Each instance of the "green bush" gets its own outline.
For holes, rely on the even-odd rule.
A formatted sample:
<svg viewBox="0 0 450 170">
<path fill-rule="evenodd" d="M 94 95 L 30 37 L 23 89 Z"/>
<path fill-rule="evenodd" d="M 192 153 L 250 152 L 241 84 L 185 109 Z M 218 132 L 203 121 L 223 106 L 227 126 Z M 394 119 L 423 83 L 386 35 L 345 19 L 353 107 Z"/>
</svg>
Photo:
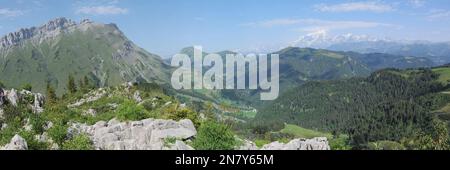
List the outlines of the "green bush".
<svg viewBox="0 0 450 170">
<path fill-rule="evenodd" d="M 349 143 L 348 138 L 349 137 L 339 137 L 331 139 L 330 139 L 329 143 L 331 150 L 348 150 L 352 149 L 352 148 Z"/>
<path fill-rule="evenodd" d="M 20 136 L 25 139 L 26 143 L 27 141 L 28 150 L 44 150 L 48 149 L 48 143 L 42 142 L 37 141 L 35 138 L 35 134 L 33 132 L 29 131 L 23 131 L 19 133 Z"/>
<path fill-rule="evenodd" d="M 92 141 L 91 141 L 87 135 L 82 134 L 80 135 L 74 136 L 72 139 L 68 140 L 63 143 L 62 148 L 64 150 L 92 150 L 94 149 Z"/>
<path fill-rule="evenodd" d="M 42 134 L 44 131 L 45 120 L 40 117 L 39 115 L 35 114 L 31 114 L 29 118 L 30 120 L 30 124 L 32 125 L 33 129 L 32 129 L 34 133 L 38 134 Z"/>
<path fill-rule="evenodd" d="M 133 102 L 130 101 L 126 101 L 118 107 L 117 112 L 117 118 L 122 121 L 131 120 L 133 120 L 132 121 L 145 119 L 147 115 L 146 116 L 146 111 L 143 106 L 139 105 L 137 105 Z"/>
<path fill-rule="evenodd" d="M 232 131 L 231 130 L 229 126 L 220 123 L 209 121 L 208 122 L 204 122 L 200 127 L 196 138 L 193 142 L 193 146 L 195 149 L 202 150 L 233 150 L 237 142 Z"/>
<path fill-rule="evenodd" d="M 21 89 L 29 91 L 33 90 L 32 89 L 32 85 L 30 84 L 27 84 L 23 85 Z"/>
<path fill-rule="evenodd" d="M 48 134 L 54 142 L 61 146 L 66 139 L 67 133 L 67 128 L 66 126 L 59 123 L 57 124 L 56 124 L 51 128 L 48 130 Z"/>
<path fill-rule="evenodd" d="M 187 119 L 191 120 L 194 124 L 195 127 L 199 127 L 201 122 L 197 113 L 192 111 L 193 110 L 185 109 L 180 109 L 182 110 L 178 110 L 173 113 L 169 114 L 168 119 L 170 119 L 178 121 L 183 119 Z"/>
<path fill-rule="evenodd" d="M 9 143 L 12 138 L 16 133 L 17 130 L 18 132 L 18 129 L 12 126 L 7 125 L 9 126 L 6 129 L 0 130 L 0 146 L 2 146 L 8 143 Z"/>
</svg>

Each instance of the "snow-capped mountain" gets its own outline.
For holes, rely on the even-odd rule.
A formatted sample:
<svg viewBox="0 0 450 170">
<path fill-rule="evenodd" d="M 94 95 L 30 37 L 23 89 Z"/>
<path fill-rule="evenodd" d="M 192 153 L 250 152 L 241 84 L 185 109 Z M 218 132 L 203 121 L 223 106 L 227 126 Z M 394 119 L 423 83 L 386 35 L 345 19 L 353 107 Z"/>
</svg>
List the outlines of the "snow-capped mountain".
<svg viewBox="0 0 450 170">
<path fill-rule="evenodd" d="M 392 40 L 385 38 L 382 39 L 374 37 L 367 35 L 355 35 L 350 33 L 341 35 L 337 35 L 333 36 L 329 35 L 327 31 L 323 30 L 318 31 L 314 32 L 301 36 L 290 45 L 293 46 L 301 47 L 322 48 L 327 48 L 335 44 L 348 43 L 367 42 L 371 42 L 384 41 L 388 42 L 392 41 Z"/>
<path fill-rule="evenodd" d="M 380 38 L 367 35 L 344 34 L 342 35 L 330 35 L 325 31 L 318 31 L 301 36 L 296 40 L 290 44 L 290 46 L 297 47 L 305 47 L 325 49 L 337 51 L 352 51 L 362 53 L 384 53 L 408 56 L 425 57 L 429 58 L 438 64 L 446 64 L 450 62 L 450 42 L 443 42 L 439 43 L 426 41 L 414 40 L 416 41 L 406 40 L 395 40 L 388 38 Z"/>
</svg>

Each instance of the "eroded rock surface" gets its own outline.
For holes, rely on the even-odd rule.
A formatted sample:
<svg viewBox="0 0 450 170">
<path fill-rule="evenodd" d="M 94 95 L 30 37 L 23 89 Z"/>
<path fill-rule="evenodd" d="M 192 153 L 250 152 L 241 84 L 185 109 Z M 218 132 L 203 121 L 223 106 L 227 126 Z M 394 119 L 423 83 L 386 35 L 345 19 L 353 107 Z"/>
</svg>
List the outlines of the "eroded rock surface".
<svg viewBox="0 0 450 170">
<path fill-rule="evenodd" d="M 94 144 L 95 149 L 104 150 L 151 150 L 174 149 L 183 150 L 192 149 L 192 147 L 186 145 L 182 140 L 188 140 L 195 136 L 197 132 L 192 122 L 192 121 L 186 119 L 178 121 L 155 119 L 146 119 L 139 121 L 125 122 L 121 122 L 115 119 L 113 119 L 107 122 L 101 121 L 96 123 L 96 124 L 89 126 L 85 124 L 73 123 L 68 130 L 69 135 L 76 135 L 82 133 L 86 134 L 90 137 Z M 168 138 L 174 138 L 178 141 L 172 146 L 167 147 L 164 140 Z"/>
<path fill-rule="evenodd" d="M 265 145 L 260 148 L 257 148 L 255 144 L 253 142 L 245 140 L 242 146 L 238 149 L 243 150 L 259 150 L 257 149 L 264 150 L 330 150 L 330 146 L 329 146 L 327 138 L 323 137 L 318 137 L 310 139 L 305 139 L 301 138 L 292 140 L 286 144 L 276 141 Z"/>
<path fill-rule="evenodd" d="M 5 146 L 0 149 L 2 150 L 26 150 L 28 149 L 27 142 L 20 136 L 16 134 L 11 140 L 10 143 L 6 144 Z"/>
</svg>

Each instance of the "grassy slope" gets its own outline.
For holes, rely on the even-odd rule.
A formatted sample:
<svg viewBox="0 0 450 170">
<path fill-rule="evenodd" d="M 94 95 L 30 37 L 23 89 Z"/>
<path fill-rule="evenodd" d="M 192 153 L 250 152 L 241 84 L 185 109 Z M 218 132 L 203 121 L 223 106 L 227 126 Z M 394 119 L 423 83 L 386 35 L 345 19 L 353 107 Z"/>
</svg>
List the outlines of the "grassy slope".
<svg viewBox="0 0 450 170">
<path fill-rule="evenodd" d="M 300 127 L 296 125 L 289 124 L 285 124 L 285 128 L 280 131 L 280 132 L 293 135 L 296 137 L 301 138 L 307 138 L 322 137 L 326 137 L 329 139 L 331 139 L 333 137 L 331 133 L 329 133 L 321 132 L 313 130 Z"/>
</svg>

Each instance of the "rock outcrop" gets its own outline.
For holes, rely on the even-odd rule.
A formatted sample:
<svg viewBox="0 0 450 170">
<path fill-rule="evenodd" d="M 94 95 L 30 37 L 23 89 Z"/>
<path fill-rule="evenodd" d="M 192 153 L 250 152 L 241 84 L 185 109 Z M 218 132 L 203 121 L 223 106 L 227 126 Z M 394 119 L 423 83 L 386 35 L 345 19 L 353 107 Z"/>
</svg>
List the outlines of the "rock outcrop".
<svg viewBox="0 0 450 170">
<path fill-rule="evenodd" d="M 172 120 L 148 119 L 139 121 L 125 122 L 120 122 L 115 119 L 113 119 L 108 122 L 101 121 L 91 126 L 84 124 L 74 123 L 69 127 L 68 132 L 69 136 L 73 136 L 79 134 L 86 134 L 90 137 L 94 144 L 95 149 L 102 150 L 151 150 L 174 149 L 183 150 L 192 149 L 192 147 L 186 145 L 182 140 L 189 140 L 196 135 L 197 132 L 191 120 L 184 119 L 177 122 Z M 165 139 L 169 138 L 177 139 L 174 145 L 167 145 Z"/>
<path fill-rule="evenodd" d="M 27 142 L 20 136 L 16 134 L 11 140 L 10 143 L 6 144 L 5 146 L 0 149 L 2 150 L 26 150 L 28 149 Z"/>
<path fill-rule="evenodd" d="M 3 119 L 4 115 L 4 111 L 1 107 L 0 109 L 0 119 Z"/>
<path fill-rule="evenodd" d="M 17 92 L 15 89 L 11 89 L 12 90 L 7 91 L 9 90 L 6 90 L 5 93 L 7 99 L 11 105 L 16 106 L 17 106 L 17 103 L 19 99 Z"/>
<path fill-rule="evenodd" d="M 104 96 L 105 96 L 107 92 L 106 91 L 104 88 L 99 88 L 98 90 L 92 91 L 84 95 L 84 98 L 83 98 L 72 104 L 70 104 L 66 107 L 72 108 L 80 106 L 86 103 L 92 102 L 98 100 Z"/>
<path fill-rule="evenodd" d="M 330 147 L 328 143 L 327 138 L 323 137 L 315 137 L 317 138 L 309 139 L 303 139 L 303 138 L 291 140 L 291 141 L 285 144 L 277 141 L 265 145 L 260 148 L 260 150 L 330 150 Z M 250 141 L 245 140 L 243 145 L 238 149 L 243 150 L 258 150 L 258 149 L 254 143 Z"/>
<path fill-rule="evenodd" d="M 5 93 L 3 89 L 1 87 L 0 89 L 0 107 L 4 104 L 6 99 L 5 98 Z"/>
<path fill-rule="evenodd" d="M 43 95 L 39 93 L 33 93 L 29 91 L 25 90 L 23 90 L 19 92 L 15 89 L 7 90 L 0 89 L 0 107 L 1 107 L 7 103 L 13 105 L 11 106 L 16 106 L 21 102 L 29 104 L 29 105 L 32 109 L 33 113 L 40 113 L 44 111 L 43 107 L 45 99 Z"/>
<path fill-rule="evenodd" d="M 141 99 L 140 92 L 138 91 L 136 91 L 133 96 L 133 99 L 138 103 L 142 102 L 142 97 Z"/>
<path fill-rule="evenodd" d="M 78 25 L 74 22 L 65 18 L 58 18 L 53 20 L 52 20 L 45 24 L 39 27 L 23 28 L 15 32 L 10 33 L 0 38 L 0 50 L 13 46 L 21 44 L 24 40 L 35 38 L 38 42 L 43 40 L 47 38 L 51 38 L 56 36 L 72 27 L 76 26 Z"/>
</svg>

